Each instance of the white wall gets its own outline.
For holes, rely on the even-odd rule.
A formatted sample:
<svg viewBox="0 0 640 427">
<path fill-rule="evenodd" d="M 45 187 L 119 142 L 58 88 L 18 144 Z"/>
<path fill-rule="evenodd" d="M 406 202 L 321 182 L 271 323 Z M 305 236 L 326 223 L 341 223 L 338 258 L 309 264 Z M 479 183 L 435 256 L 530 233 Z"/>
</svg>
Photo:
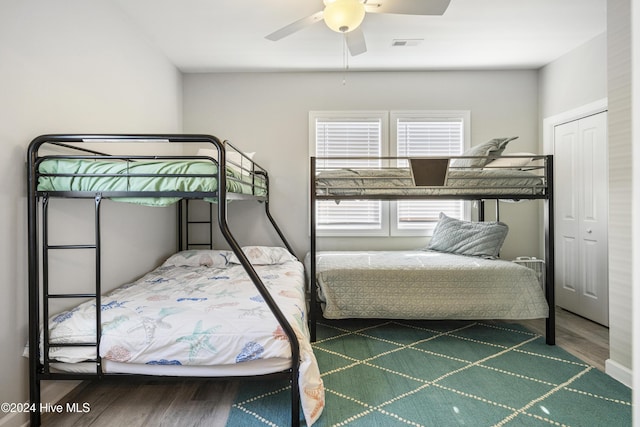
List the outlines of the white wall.
<svg viewBox="0 0 640 427">
<path fill-rule="evenodd" d="M 607 362 L 607 371 L 617 372 L 621 375 L 631 372 L 633 343 L 632 336 L 632 270 L 633 266 L 632 249 L 632 236 L 633 224 L 631 215 L 632 199 L 632 151 L 631 128 L 632 121 L 631 96 L 631 0 L 609 0 L 607 11 L 608 43 L 607 47 L 609 123 L 608 131 L 609 151 L 609 282 L 610 316 L 610 358 Z"/>
<path fill-rule="evenodd" d="M 285 73 L 185 74 L 184 79 L 184 127 L 187 132 L 211 133 L 223 139 L 229 139 L 245 151 L 256 151 L 255 160 L 269 169 L 272 180 L 272 211 L 300 256 L 309 249 L 308 228 L 308 111 L 313 110 L 415 110 L 441 109 L 471 110 L 471 141 L 474 145 L 494 137 L 517 135 L 521 138 L 511 143 L 507 151 L 538 151 L 537 71 L 481 71 L 477 72 L 415 72 L 397 73 L 375 72 L 323 73 Z M 501 218 L 510 224 L 511 230 L 503 251 L 503 256 L 540 255 L 538 230 L 530 224 L 537 224 L 540 202 L 501 205 Z M 264 233 L 265 222 L 248 206 L 238 204 L 231 207 L 229 213 L 232 229 L 237 223 L 241 243 L 274 243 L 273 235 Z M 363 238 L 359 239 L 327 239 L 318 242 L 323 248 L 415 248 L 426 244 L 426 239 L 388 238 Z"/>
<path fill-rule="evenodd" d="M 103 132 L 179 132 L 181 128 L 181 74 L 128 24 L 124 14 L 107 1 L 57 0 L 3 0 L 0 4 L 0 142 L 4 153 L 0 158 L 0 168 L 3 172 L 0 188 L 0 286 L 0 402 L 23 402 L 28 399 L 27 360 L 21 355 L 27 339 L 27 280 L 25 159 L 27 146 L 31 139 L 42 133 Z M 159 231 L 158 222 L 173 217 L 173 211 L 134 209 L 113 203 L 105 206 L 104 216 L 115 210 L 119 211 L 121 221 L 106 220 L 107 230 L 117 228 L 123 236 L 108 239 L 105 257 L 118 256 L 137 261 L 105 270 L 108 281 L 134 278 L 157 261 L 173 242 L 173 236 Z M 81 220 L 75 209 L 60 209 L 69 220 L 66 230 L 74 228 Z M 155 235 L 141 238 L 135 243 L 131 243 L 131 235 L 154 226 Z"/>
<path fill-rule="evenodd" d="M 606 60 L 607 46 L 607 34 L 603 33 L 539 70 L 539 104 L 540 118 L 542 119 L 557 115 L 607 97 L 607 64 Z"/>
<path fill-rule="evenodd" d="M 640 21 L 640 8 L 632 4 L 631 11 L 631 61 L 632 111 L 640 111 L 640 33 L 639 29 Z M 632 120 L 632 138 L 631 142 L 632 150 L 632 223 L 640 224 L 640 122 L 637 118 Z M 640 227 L 635 226 L 633 230 L 632 241 L 632 296 L 631 303 L 633 307 L 640 307 L 640 294 L 637 290 L 640 285 Z M 632 311 L 632 366 L 640 366 L 640 310 Z M 640 393 L 636 392 L 633 396 L 633 426 L 640 426 Z M 633 390 L 640 390 L 640 370 L 636 369 L 633 373 Z"/>
</svg>

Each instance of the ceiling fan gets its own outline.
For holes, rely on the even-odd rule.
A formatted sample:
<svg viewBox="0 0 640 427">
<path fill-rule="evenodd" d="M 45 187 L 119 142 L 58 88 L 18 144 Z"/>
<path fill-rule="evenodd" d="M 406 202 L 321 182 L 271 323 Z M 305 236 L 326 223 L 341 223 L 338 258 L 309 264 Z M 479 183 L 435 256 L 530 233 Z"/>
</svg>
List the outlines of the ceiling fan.
<svg viewBox="0 0 640 427">
<path fill-rule="evenodd" d="M 324 9 L 304 18 L 298 20 L 266 36 L 270 40 L 276 41 L 318 22 L 324 20 L 328 27 L 337 32 L 344 34 L 347 46 L 352 56 L 358 55 L 367 51 L 364 34 L 360 26 L 366 13 L 421 15 L 442 15 L 448 7 L 451 0 L 323 0 L 325 6 Z"/>
</svg>

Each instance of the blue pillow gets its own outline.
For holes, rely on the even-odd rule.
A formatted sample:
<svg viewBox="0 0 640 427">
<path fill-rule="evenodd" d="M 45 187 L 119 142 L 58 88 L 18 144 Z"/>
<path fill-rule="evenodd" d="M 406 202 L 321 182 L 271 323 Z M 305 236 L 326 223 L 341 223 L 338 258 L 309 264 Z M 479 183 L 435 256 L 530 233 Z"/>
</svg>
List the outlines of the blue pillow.
<svg viewBox="0 0 640 427">
<path fill-rule="evenodd" d="M 426 249 L 437 251 L 462 255 L 477 256 L 487 258 L 496 258 L 498 255 L 508 233 L 508 226 L 501 222 L 476 222 L 464 221 L 448 217 L 444 213 L 440 213 L 440 218 L 436 226 L 432 237 Z"/>
</svg>

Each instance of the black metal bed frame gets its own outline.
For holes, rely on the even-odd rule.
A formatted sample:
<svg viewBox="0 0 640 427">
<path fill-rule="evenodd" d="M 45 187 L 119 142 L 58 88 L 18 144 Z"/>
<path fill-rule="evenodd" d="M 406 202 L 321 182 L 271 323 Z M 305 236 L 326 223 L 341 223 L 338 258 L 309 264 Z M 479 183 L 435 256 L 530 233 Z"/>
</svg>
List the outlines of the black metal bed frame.
<svg viewBox="0 0 640 427">
<path fill-rule="evenodd" d="M 29 374 L 30 396 L 30 426 L 38 426 L 41 422 L 41 380 L 91 380 L 109 378 L 122 378 L 130 380 L 215 380 L 289 378 L 291 385 L 291 425 L 300 425 L 299 371 L 300 351 L 295 332 L 281 311 L 237 242 L 227 224 L 227 199 L 254 199 L 264 203 L 267 217 L 285 246 L 295 256 L 292 248 L 269 211 L 268 174 L 263 168 L 251 161 L 251 170 L 245 169 L 254 177 L 260 175 L 266 184 L 266 196 L 241 195 L 227 192 L 226 151 L 230 144 L 210 135 L 188 135 L 176 134 L 162 135 L 122 134 L 80 135 L 70 134 L 66 135 L 43 135 L 36 138 L 30 143 L 28 151 L 28 254 L 29 276 Z M 52 372 L 50 364 L 56 361 L 49 358 L 49 300 L 61 298 L 95 298 L 97 307 L 101 306 L 101 251 L 100 208 L 102 200 L 116 197 L 177 197 L 182 199 L 178 206 L 178 248 L 182 249 L 185 228 L 188 238 L 188 205 L 186 220 L 183 215 L 183 200 L 217 198 L 217 216 L 219 229 L 288 338 L 291 348 L 291 367 L 284 371 L 256 376 L 208 377 L 160 376 L 129 374 L 109 374 L 103 372 L 99 349 L 101 330 L 100 310 L 96 309 L 96 339 L 94 343 L 77 343 L 55 344 L 55 346 L 90 346 L 96 348 L 96 359 L 88 362 L 95 363 L 96 373 L 74 373 Z M 218 180 L 218 190 L 213 192 L 159 191 L 49 191 L 38 191 L 39 163 L 45 158 L 106 158 L 114 160 L 133 161 L 153 159 L 166 159 L 207 160 L 196 156 L 113 156 L 79 147 L 84 142 L 138 142 L 203 143 L 210 144 L 217 150 L 219 167 L 215 176 L 209 176 Z M 76 198 L 95 199 L 95 243 L 75 245 L 50 245 L 48 241 L 48 210 L 50 198 Z M 95 293 L 77 293 L 49 294 L 49 250 L 90 249 L 95 250 Z M 45 143 L 79 151 L 85 154 L 78 156 L 51 155 L 39 157 L 38 151 Z M 43 364 L 39 360 L 40 326 L 43 330 Z M 209 225 L 213 229 L 213 207 L 210 208 Z M 171 177 L 185 176 L 172 173 Z M 40 200 L 43 207 L 38 206 Z"/>
<path fill-rule="evenodd" d="M 545 263 L 545 296 L 549 309 L 549 315 L 545 323 L 545 337 L 547 345 L 555 345 L 555 318 L 554 259 L 554 216 L 553 181 L 553 155 L 535 156 L 535 158 L 544 161 L 544 167 L 537 167 L 544 170 L 544 186 L 531 194 L 519 194 L 515 190 L 512 195 L 504 191 L 500 194 L 494 193 L 489 189 L 484 193 L 449 195 L 434 194 L 430 195 L 420 194 L 389 194 L 379 195 L 346 194 L 342 195 L 332 194 L 328 191 L 320 192 L 316 183 L 317 161 L 322 160 L 336 160 L 328 158 L 310 157 L 310 264 L 309 268 L 310 286 L 310 300 L 309 317 L 311 340 L 316 341 L 316 326 L 318 317 L 322 312 L 318 298 L 316 275 L 317 232 L 316 205 L 317 200 L 417 200 L 440 199 L 479 201 L 478 216 L 478 221 L 484 221 L 485 215 L 484 200 L 495 200 L 497 215 L 499 200 L 544 200 L 544 241 Z M 400 160 L 408 160 L 408 157 L 381 157 L 382 161 Z M 476 158 L 479 156 L 461 156 L 456 158 Z M 463 186 L 455 189 L 464 189 Z"/>
</svg>

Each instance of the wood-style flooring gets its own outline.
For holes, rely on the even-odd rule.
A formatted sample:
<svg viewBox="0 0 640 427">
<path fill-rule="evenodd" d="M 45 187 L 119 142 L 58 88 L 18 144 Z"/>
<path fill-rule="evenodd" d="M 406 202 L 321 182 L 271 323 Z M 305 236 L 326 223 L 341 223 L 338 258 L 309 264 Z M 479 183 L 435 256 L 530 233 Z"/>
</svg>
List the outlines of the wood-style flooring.
<svg viewBox="0 0 640 427">
<path fill-rule="evenodd" d="M 84 403 L 89 403 L 90 410 L 86 413 L 75 413 L 45 414 L 42 419 L 42 426 L 61 427 L 89 426 L 93 427 L 114 426 L 140 427 L 149 426 L 193 427 L 197 426 L 224 427 L 239 384 L 233 381 L 214 382 L 208 381 L 139 381 L 127 383 L 121 381 L 105 380 L 84 383 L 68 394 L 60 403 L 78 403 L 81 408 Z M 557 309 L 556 344 L 562 348 L 603 371 L 605 360 L 609 357 L 608 328 L 595 323 L 561 309 Z M 544 318 L 540 320 L 517 321 L 537 333 L 544 334 L 545 325 Z"/>
<path fill-rule="evenodd" d="M 89 426 L 94 427 L 142 427 L 153 426 L 180 427 L 203 426 L 212 427 L 225 426 L 239 383 L 232 381 L 177 381 L 173 380 L 161 381 L 137 381 L 128 383 L 121 380 L 108 379 L 100 381 L 88 381 L 83 383 L 68 394 L 60 403 L 66 406 L 67 402 L 77 403 L 81 409 L 87 402 L 90 408 L 86 413 L 78 412 L 47 413 L 42 416 L 42 426 L 69 427 Z"/>
<path fill-rule="evenodd" d="M 606 327 L 574 314 L 560 308 L 556 308 L 556 345 L 604 372 L 605 370 L 605 360 L 609 358 L 609 329 Z M 534 320 L 517 321 L 534 332 L 545 335 L 545 319 L 536 319 Z"/>
</svg>

